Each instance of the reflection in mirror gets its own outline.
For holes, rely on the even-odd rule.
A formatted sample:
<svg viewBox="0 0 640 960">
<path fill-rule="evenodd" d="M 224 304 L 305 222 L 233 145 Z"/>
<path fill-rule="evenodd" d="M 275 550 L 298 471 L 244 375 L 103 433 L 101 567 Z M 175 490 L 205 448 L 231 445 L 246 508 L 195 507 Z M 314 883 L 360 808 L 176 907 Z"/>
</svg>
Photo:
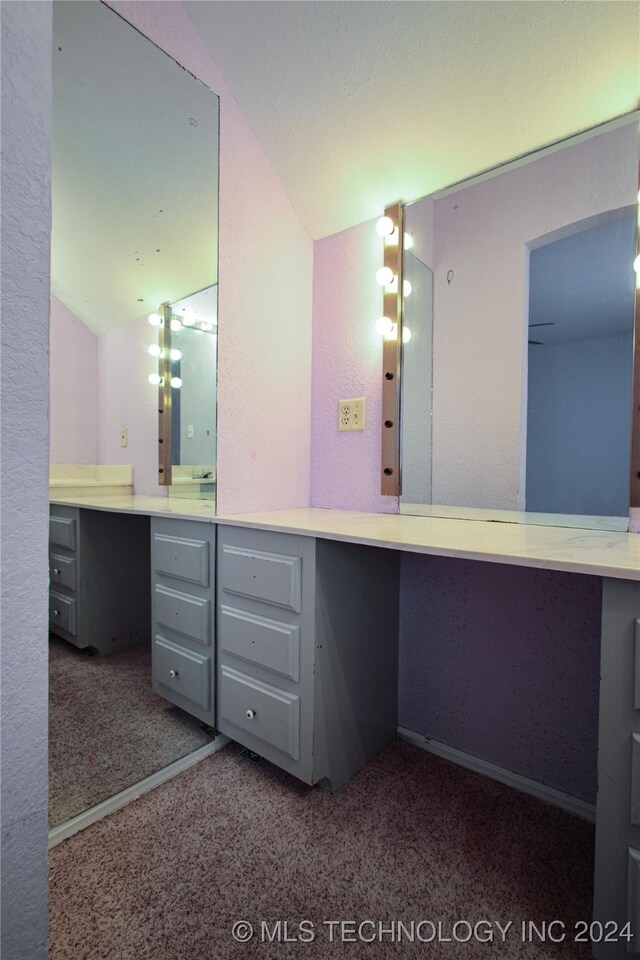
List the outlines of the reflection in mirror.
<svg viewBox="0 0 640 960">
<path fill-rule="evenodd" d="M 171 305 L 172 317 L 172 347 L 176 352 L 172 367 L 172 378 L 177 384 L 172 388 L 171 415 L 172 494 L 179 497 L 215 498 L 216 468 L 216 407 L 210 400 L 215 393 L 217 342 L 217 285 L 188 296 Z"/>
<path fill-rule="evenodd" d="M 53 6 L 54 37 L 53 190 L 51 334 L 51 466 L 56 499 L 65 492 L 82 505 L 82 497 L 165 493 L 157 485 L 158 390 L 148 382 L 157 368 L 157 336 L 147 319 L 162 304 L 173 304 L 177 327 L 174 346 L 182 352 L 177 365 L 175 463 L 189 478 L 179 496 L 214 496 L 216 422 L 218 97 L 103 3 L 58 1 Z M 59 825 L 212 742 L 210 726 L 155 693 L 152 686 L 150 531 L 149 516 L 66 505 L 52 504 L 50 622 L 50 826 Z"/>
<path fill-rule="evenodd" d="M 405 274 L 412 288 L 403 305 L 403 324 L 412 334 L 403 347 L 402 396 L 402 513 L 628 529 L 634 304 L 634 272 L 637 220 L 638 125 L 636 115 L 571 139 L 405 207 L 405 228 L 413 243 L 405 253 Z"/>
</svg>

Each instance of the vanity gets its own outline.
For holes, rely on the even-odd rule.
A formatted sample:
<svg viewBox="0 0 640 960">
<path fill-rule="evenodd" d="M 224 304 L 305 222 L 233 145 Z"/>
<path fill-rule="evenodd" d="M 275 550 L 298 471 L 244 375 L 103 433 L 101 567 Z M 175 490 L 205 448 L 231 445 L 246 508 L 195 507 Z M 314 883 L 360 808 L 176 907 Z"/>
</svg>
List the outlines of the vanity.
<svg viewBox="0 0 640 960">
<path fill-rule="evenodd" d="M 146 590 L 152 596 L 153 684 L 156 692 L 306 783 L 337 790 L 397 735 L 397 689 L 399 557 L 404 552 L 571 572 L 601 578 L 603 597 L 594 919 L 608 929 L 640 926 L 640 537 L 622 532 L 310 509 L 214 517 L 211 504 L 171 497 L 82 498 L 72 503 L 52 502 L 52 516 L 102 519 L 134 526 L 141 520 L 150 526 L 146 546 L 151 573 Z M 594 956 L 603 960 L 627 955 L 626 941 L 594 943 Z"/>
</svg>

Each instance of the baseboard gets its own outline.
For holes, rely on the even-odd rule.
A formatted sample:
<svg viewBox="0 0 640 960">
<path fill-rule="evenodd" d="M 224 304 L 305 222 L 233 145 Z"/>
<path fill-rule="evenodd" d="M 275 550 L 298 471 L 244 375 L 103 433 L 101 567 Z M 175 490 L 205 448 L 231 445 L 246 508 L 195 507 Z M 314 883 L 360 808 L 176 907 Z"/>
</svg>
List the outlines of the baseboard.
<svg viewBox="0 0 640 960">
<path fill-rule="evenodd" d="M 398 727 L 397 732 L 399 738 L 411 744 L 466 768 L 486 776 L 562 809 L 571 814 L 591 822 L 595 822 L 595 805 L 538 782 L 530 779 L 459 750 L 402 727 Z"/>
<path fill-rule="evenodd" d="M 205 758 L 214 754 L 224 747 L 230 741 L 226 736 L 218 735 L 212 742 L 203 746 L 145 778 L 63 823 L 50 829 L 48 835 L 48 848 L 50 849 L 82 830 L 97 822 L 153 789 L 178 775 Z"/>
</svg>

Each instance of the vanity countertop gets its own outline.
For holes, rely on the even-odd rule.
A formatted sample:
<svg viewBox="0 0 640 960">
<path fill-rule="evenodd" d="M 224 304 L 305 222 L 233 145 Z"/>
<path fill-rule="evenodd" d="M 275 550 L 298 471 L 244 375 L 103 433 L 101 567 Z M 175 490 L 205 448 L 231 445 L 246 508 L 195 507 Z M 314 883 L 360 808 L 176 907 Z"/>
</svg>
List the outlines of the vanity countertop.
<svg viewBox="0 0 640 960">
<path fill-rule="evenodd" d="M 622 532 L 542 526 L 527 524 L 434 518 L 392 514 L 379 514 L 329 509 L 306 508 L 299 509 L 219 516 L 217 522 L 369 545 L 431 555 L 447 556 L 633 580 L 640 580 L 640 535 Z"/>
<path fill-rule="evenodd" d="M 118 496 L 95 495 L 82 497 L 60 496 L 51 499 L 52 504 L 126 513 L 171 517 L 282 532 L 432 555 L 446 556 L 640 581 L 640 535 L 624 532 L 541 526 L 527 524 L 370 513 L 332 509 L 306 508 L 216 516 L 214 501 L 136 495 Z"/>
<path fill-rule="evenodd" d="M 173 497 L 133 495 L 119 495 L 114 493 L 106 495 L 65 496 L 59 495 L 50 498 L 50 504 L 76 507 L 103 511 L 169 517 L 212 522 L 215 518 L 215 501 L 209 500 L 184 499 Z"/>
</svg>

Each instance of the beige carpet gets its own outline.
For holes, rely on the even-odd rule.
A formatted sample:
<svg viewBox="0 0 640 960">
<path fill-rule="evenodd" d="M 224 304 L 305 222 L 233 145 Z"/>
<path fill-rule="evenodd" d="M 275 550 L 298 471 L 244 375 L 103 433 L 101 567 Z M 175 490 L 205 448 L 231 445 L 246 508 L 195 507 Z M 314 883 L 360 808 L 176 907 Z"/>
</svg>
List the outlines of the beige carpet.
<svg viewBox="0 0 640 960">
<path fill-rule="evenodd" d="M 242 759 L 233 745 L 54 849 L 50 857 L 51 960 L 232 960 L 236 958 L 317 957 L 381 958 L 403 956 L 439 960 L 588 958 L 589 948 L 572 943 L 574 922 L 590 918 L 594 827 L 545 804 L 400 742 L 391 745 L 338 793 L 330 794 L 306 787 L 268 764 L 255 766 Z M 390 943 L 330 943 L 325 920 L 443 921 L 443 937 L 456 920 L 481 920 L 515 921 L 505 943 Z M 314 920 L 316 937 L 313 943 L 234 943 L 232 925 L 246 919 L 259 931 L 261 921 L 290 920 L 289 936 L 301 920 Z M 567 943 L 522 944 L 519 925 L 523 919 L 562 920 L 567 926 Z"/>
<path fill-rule="evenodd" d="M 197 721 L 153 693 L 151 682 L 151 653 L 149 645 L 106 657 L 92 656 L 55 637 L 51 637 L 49 677 L 49 822 L 51 826 L 61 823 L 209 742 L 211 738 Z"/>
</svg>

